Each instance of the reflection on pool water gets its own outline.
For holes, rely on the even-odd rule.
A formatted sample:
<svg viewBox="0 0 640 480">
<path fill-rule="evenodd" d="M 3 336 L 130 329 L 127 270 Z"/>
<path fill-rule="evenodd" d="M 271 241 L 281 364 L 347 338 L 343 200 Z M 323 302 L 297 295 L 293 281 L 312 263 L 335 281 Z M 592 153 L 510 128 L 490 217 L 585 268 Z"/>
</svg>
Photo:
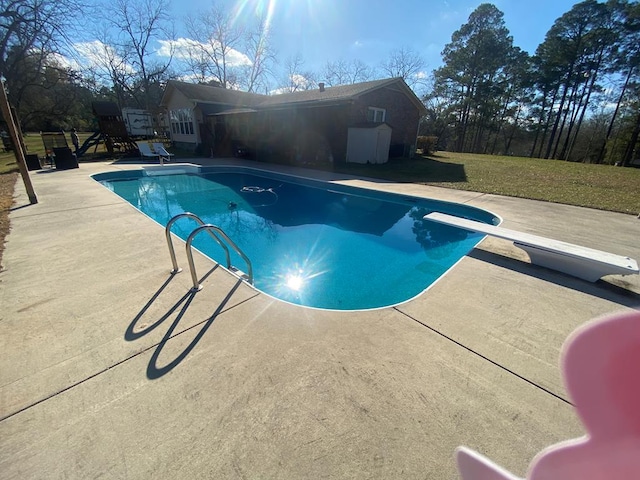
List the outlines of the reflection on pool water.
<svg viewBox="0 0 640 480">
<path fill-rule="evenodd" d="M 422 217 L 434 210 L 497 225 L 499 219 L 489 212 L 465 205 L 377 192 L 358 188 L 235 167 L 217 167 L 198 174 L 182 173 L 167 175 L 150 175 L 142 170 L 95 175 L 95 179 L 164 226 L 174 215 L 191 211 L 205 222 L 219 226 L 242 249 L 252 262 L 255 287 L 274 297 L 300 305 L 327 309 L 350 310 L 377 308 L 401 303 L 423 292 L 478 243 L 482 235 L 426 220 Z M 207 235 L 198 235 L 193 244 L 197 249 L 225 266 L 224 250 Z M 171 231 L 185 240 L 198 224 L 186 217 L 177 221 Z M 243 260 L 232 251 L 232 264 L 246 272 Z"/>
</svg>

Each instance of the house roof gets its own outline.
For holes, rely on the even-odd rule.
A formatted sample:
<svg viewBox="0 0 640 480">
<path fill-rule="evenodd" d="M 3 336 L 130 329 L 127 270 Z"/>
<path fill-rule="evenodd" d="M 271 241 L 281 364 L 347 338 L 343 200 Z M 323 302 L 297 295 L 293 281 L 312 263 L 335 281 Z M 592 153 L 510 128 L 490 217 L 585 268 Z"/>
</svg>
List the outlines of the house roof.
<svg viewBox="0 0 640 480">
<path fill-rule="evenodd" d="M 196 102 L 203 115 L 208 116 L 237 113 L 241 113 L 256 112 L 256 110 L 252 108 L 239 106 L 237 108 L 228 104 L 220 103 Z"/>
<path fill-rule="evenodd" d="M 213 104 L 220 104 L 232 106 L 237 108 L 244 107 L 250 107 L 259 102 L 265 95 L 256 94 L 213 86 L 170 80 L 167 85 L 160 105 L 165 105 L 171 89 L 175 89 L 181 92 L 187 98 L 198 103 Z"/>
<path fill-rule="evenodd" d="M 246 113 L 253 113 L 257 112 L 257 110 L 250 108 L 235 108 L 237 109 L 225 110 L 211 115 L 230 115 Z"/>
<path fill-rule="evenodd" d="M 386 79 L 324 88 L 324 90 L 317 89 L 293 92 L 267 96 L 260 104 L 261 107 L 286 105 L 304 103 L 331 102 L 346 100 L 351 100 L 365 93 L 388 85 L 397 82 L 399 78 Z"/>
<path fill-rule="evenodd" d="M 206 85 L 201 85 L 169 80 L 161 104 L 165 104 L 168 93 L 172 88 L 179 90 L 186 98 L 203 105 L 225 105 L 229 107 L 225 110 L 252 108 L 257 109 L 267 109 L 300 105 L 309 105 L 333 103 L 342 103 L 351 101 L 368 92 L 393 85 L 397 86 L 405 92 L 423 115 L 426 111 L 424 106 L 419 99 L 400 77 L 332 87 L 327 87 L 322 90 L 318 89 L 271 95 L 264 95 Z M 215 112 L 205 106 L 203 110 L 204 115 L 219 114 L 219 109 Z"/>
</svg>

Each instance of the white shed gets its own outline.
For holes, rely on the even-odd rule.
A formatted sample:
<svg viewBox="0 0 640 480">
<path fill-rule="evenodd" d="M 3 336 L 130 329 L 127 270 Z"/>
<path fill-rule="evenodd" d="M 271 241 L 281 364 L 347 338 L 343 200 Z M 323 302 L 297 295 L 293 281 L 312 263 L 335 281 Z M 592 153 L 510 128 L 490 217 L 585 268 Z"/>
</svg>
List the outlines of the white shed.
<svg viewBox="0 0 640 480">
<path fill-rule="evenodd" d="M 357 163 L 364 164 L 368 163 L 377 164 L 386 163 L 388 160 L 392 129 L 387 123 L 368 123 L 352 127 L 348 128 L 347 156 L 346 161 L 352 163 Z"/>
</svg>

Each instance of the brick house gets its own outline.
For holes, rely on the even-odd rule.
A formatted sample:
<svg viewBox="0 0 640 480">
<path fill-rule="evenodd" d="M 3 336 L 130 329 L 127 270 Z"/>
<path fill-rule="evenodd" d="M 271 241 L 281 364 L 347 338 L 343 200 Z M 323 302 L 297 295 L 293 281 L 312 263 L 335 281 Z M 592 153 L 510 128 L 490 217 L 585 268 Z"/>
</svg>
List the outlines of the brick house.
<svg viewBox="0 0 640 480">
<path fill-rule="evenodd" d="M 321 83 L 318 89 L 274 95 L 262 95 L 224 89 L 219 87 L 172 81 L 168 83 L 161 103 L 170 119 L 172 140 L 184 148 L 198 148 L 203 153 L 210 153 L 217 156 L 246 155 L 262 161 L 273 161 L 289 163 L 314 163 L 355 161 L 361 163 L 380 163 L 387 160 L 389 156 L 408 156 L 414 152 L 420 118 L 426 112 L 423 104 L 401 78 L 393 78 L 326 88 Z"/>
</svg>

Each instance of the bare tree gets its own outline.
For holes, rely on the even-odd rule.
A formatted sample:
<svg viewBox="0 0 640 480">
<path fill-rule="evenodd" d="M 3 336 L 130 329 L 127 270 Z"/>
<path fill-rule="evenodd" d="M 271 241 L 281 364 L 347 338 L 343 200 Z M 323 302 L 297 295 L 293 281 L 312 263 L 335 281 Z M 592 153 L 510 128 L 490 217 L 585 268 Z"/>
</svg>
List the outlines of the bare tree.
<svg viewBox="0 0 640 480">
<path fill-rule="evenodd" d="M 9 100 L 15 107 L 20 118 L 25 118 L 52 98 L 51 91 L 59 92 L 58 86 L 68 82 L 69 76 L 66 68 L 58 63 L 62 54 L 66 53 L 70 44 L 70 37 L 75 28 L 78 16 L 82 14 L 86 6 L 81 0 L 0 0 L 0 77 L 5 77 Z"/>
<path fill-rule="evenodd" d="M 304 60 L 299 52 L 295 55 L 287 58 L 285 62 L 285 76 L 282 80 L 279 90 L 283 92 L 292 92 L 308 90 L 315 88 L 317 78 L 314 72 L 308 70 L 304 70 Z"/>
<path fill-rule="evenodd" d="M 186 17 L 185 24 L 192 41 L 191 48 L 187 62 L 190 70 L 202 77 L 203 82 L 212 79 L 218 82 L 225 88 L 238 87 L 237 67 L 243 64 L 249 64 L 249 60 L 240 51 L 245 33 L 243 29 L 237 26 L 226 12 L 214 5 L 210 10 Z"/>
<path fill-rule="evenodd" d="M 253 30 L 248 31 L 245 37 L 245 53 L 250 61 L 250 65 L 243 65 L 241 68 L 242 73 L 240 77 L 240 82 L 245 90 L 249 92 L 255 92 L 261 89 L 266 89 L 267 81 L 268 77 L 272 74 L 271 67 L 275 60 L 275 53 L 271 45 L 270 39 L 271 33 L 266 18 L 261 18 Z"/>
<path fill-rule="evenodd" d="M 194 40 L 190 39 L 180 38 L 175 43 L 173 47 L 178 52 L 175 58 L 182 60 L 185 65 L 184 71 L 186 74 L 181 77 L 187 77 L 196 82 L 201 84 L 208 83 L 212 78 L 210 65 L 208 61 L 207 56 L 203 54 L 201 45 Z"/>
<path fill-rule="evenodd" d="M 74 31 L 77 19 L 86 6 L 81 0 L 0 0 L 0 75 L 7 77 L 12 66 L 8 63 L 10 53 L 15 60 L 23 57 L 29 52 L 39 51 L 45 55 L 53 53 L 62 53 L 69 42 L 69 33 Z"/>
<path fill-rule="evenodd" d="M 112 67 L 121 62 L 120 73 L 113 79 L 122 82 L 119 86 L 130 93 L 141 107 L 152 109 L 157 103 L 158 99 L 159 86 L 171 63 L 172 51 L 167 61 L 159 62 L 155 54 L 156 50 L 153 41 L 164 40 L 170 40 L 174 39 L 173 28 L 168 12 L 169 0 L 140 0 L 133 2 L 126 0 L 117 0 L 109 3 L 109 7 L 104 9 L 106 21 L 111 30 L 116 32 L 116 37 L 105 43 L 113 48 L 112 56 L 109 61 Z"/>
<path fill-rule="evenodd" d="M 388 58 L 381 63 L 380 67 L 383 73 L 389 77 L 402 77 L 408 85 L 413 88 L 422 83 L 425 77 L 424 72 L 426 65 L 423 57 L 408 47 L 403 47 L 391 52 Z"/>
<path fill-rule="evenodd" d="M 373 69 L 360 60 L 356 59 L 349 62 L 343 59 L 332 61 L 328 61 L 325 66 L 323 74 L 324 81 L 330 86 L 351 84 L 368 81 L 372 79 L 374 75 Z"/>
<path fill-rule="evenodd" d="M 185 22 L 190 39 L 183 39 L 185 49 L 183 54 L 189 73 L 200 82 L 204 83 L 214 80 L 225 88 L 241 89 L 252 92 L 265 88 L 271 72 L 271 67 L 275 60 L 275 54 L 272 48 L 269 25 L 265 17 L 257 18 L 254 24 L 246 20 L 240 27 L 222 7 L 214 6 L 210 10 L 187 16 Z"/>
<path fill-rule="evenodd" d="M 78 56 L 82 58 L 84 63 L 83 77 L 91 81 L 97 86 L 106 85 L 110 86 L 118 105 L 122 106 L 128 103 L 134 92 L 134 79 L 135 73 L 132 66 L 127 63 L 127 59 L 122 57 L 113 45 L 108 42 L 112 41 L 104 30 L 100 33 L 96 32 L 98 39 L 91 42 L 77 43 L 75 46 Z"/>
</svg>

